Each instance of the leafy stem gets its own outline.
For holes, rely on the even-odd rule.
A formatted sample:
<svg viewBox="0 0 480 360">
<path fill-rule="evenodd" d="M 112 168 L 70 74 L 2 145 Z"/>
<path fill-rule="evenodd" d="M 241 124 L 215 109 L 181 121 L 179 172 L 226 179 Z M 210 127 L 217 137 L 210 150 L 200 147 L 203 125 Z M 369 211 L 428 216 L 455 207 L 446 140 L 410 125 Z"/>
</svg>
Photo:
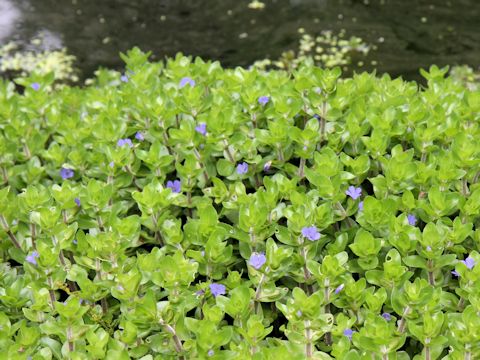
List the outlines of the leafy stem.
<svg viewBox="0 0 480 360">
<path fill-rule="evenodd" d="M 325 314 L 329 314 L 331 313 L 330 306 L 330 288 L 328 278 L 326 281 L 326 285 L 324 291 L 325 305 L 324 310 Z M 327 332 L 325 335 L 325 343 L 327 346 L 331 346 L 333 342 L 331 332 Z"/>
<path fill-rule="evenodd" d="M 313 348 L 311 332 L 311 324 L 310 320 L 306 320 L 304 321 L 305 331 L 305 337 L 306 341 L 305 348 L 305 354 L 306 358 L 312 358 L 313 354 Z"/>
<path fill-rule="evenodd" d="M 206 170 L 206 168 L 201 158 L 201 156 L 197 149 L 194 146 L 193 150 L 193 154 L 194 152 L 195 157 L 199 163 L 201 168 L 202 168 L 203 172 L 204 179 L 206 183 L 208 182 L 209 178 L 209 176 Z"/>
<path fill-rule="evenodd" d="M 182 354 L 184 350 L 183 345 L 176 332 L 175 328 L 170 325 L 166 323 L 161 318 L 160 323 L 165 329 L 165 330 L 171 334 L 173 339 L 175 350 L 178 354 Z M 186 358 L 182 355 L 178 355 L 180 356 L 178 358 L 183 360 Z"/>
<path fill-rule="evenodd" d="M 235 164 L 235 160 L 233 155 L 231 151 L 230 150 L 229 145 L 226 139 L 224 139 L 223 142 L 225 146 L 225 148 L 224 149 L 227 155 L 228 159 L 231 163 Z"/>
<path fill-rule="evenodd" d="M 283 152 L 282 148 L 280 144 L 277 144 L 277 155 L 279 162 L 283 163 L 285 161 Z"/>
<path fill-rule="evenodd" d="M 406 323 L 406 319 L 405 317 L 410 311 L 410 307 L 408 306 L 406 306 L 403 312 L 402 317 L 400 321 L 397 329 L 399 333 L 403 333 L 405 330 Z"/>
<path fill-rule="evenodd" d="M 430 347 L 427 345 L 425 345 L 425 360 L 431 360 Z"/>
<path fill-rule="evenodd" d="M 151 216 L 154 227 L 154 234 L 155 240 L 160 246 L 164 246 L 164 244 L 160 233 L 158 227 L 158 219 L 156 214 L 152 214 Z"/>
<path fill-rule="evenodd" d="M 98 278 L 101 282 L 103 279 L 103 274 L 101 268 L 100 260 L 98 259 L 96 259 L 96 270 L 98 277 Z M 104 315 L 108 312 L 108 305 L 107 301 L 105 297 L 104 296 L 101 300 L 101 304 L 102 312 Z"/>
<path fill-rule="evenodd" d="M 306 162 L 306 159 L 302 157 L 300 160 L 300 163 L 298 171 L 298 175 L 302 180 L 304 177 L 304 170 Z"/>
<path fill-rule="evenodd" d="M 50 301 L 50 305 L 53 311 L 55 308 L 55 303 L 56 299 L 53 287 L 53 281 L 51 276 L 48 276 L 47 278 L 47 282 L 49 286 L 49 290 Z"/>
<path fill-rule="evenodd" d="M 5 216 L 4 218 L 3 214 L 0 214 L 0 221 L 4 230 L 7 234 L 12 242 L 16 248 L 21 249 L 21 247 L 16 237 L 11 231 L 9 226 L 6 221 Z"/>
<path fill-rule="evenodd" d="M 429 283 L 431 286 L 435 286 L 435 282 L 434 275 L 432 269 L 431 269 L 433 264 L 431 259 L 430 258 L 427 262 L 428 274 L 428 279 Z"/>
</svg>

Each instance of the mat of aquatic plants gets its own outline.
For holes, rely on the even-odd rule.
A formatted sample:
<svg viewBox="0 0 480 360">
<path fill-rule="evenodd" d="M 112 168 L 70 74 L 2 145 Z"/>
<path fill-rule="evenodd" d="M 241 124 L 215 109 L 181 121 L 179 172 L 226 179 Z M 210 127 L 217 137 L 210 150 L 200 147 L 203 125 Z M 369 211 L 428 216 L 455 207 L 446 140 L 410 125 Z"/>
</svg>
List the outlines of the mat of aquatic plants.
<svg viewBox="0 0 480 360">
<path fill-rule="evenodd" d="M 422 71 L 428 86 L 364 73 L 342 79 L 340 71 L 303 66 L 293 72 L 223 69 L 219 63 L 178 56 L 163 63 L 149 63 L 148 55 L 135 48 L 124 55 L 125 73 L 101 69 L 90 86 L 52 89 L 53 76 L 34 76 L 11 82 L 0 80 L 0 226 L 0 347 L 6 359 L 480 359 L 480 233 L 477 228 L 480 217 L 480 94 L 444 77 L 448 69 L 435 67 Z"/>
</svg>

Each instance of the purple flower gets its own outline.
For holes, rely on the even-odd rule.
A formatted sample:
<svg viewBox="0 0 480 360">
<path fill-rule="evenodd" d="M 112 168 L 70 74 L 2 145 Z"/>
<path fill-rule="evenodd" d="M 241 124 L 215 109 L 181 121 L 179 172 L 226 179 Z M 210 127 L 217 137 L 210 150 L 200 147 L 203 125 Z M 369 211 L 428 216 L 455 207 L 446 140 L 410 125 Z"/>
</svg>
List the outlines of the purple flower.
<svg viewBox="0 0 480 360">
<path fill-rule="evenodd" d="M 272 162 L 270 159 L 269 161 L 267 161 L 264 165 L 263 169 L 265 172 L 269 171 L 271 166 Z"/>
<path fill-rule="evenodd" d="M 472 270 L 475 265 L 475 260 L 470 256 L 469 255 L 466 259 L 461 261 L 461 262 L 465 264 L 469 270 Z"/>
<path fill-rule="evenodd" d="M 179 84 L 179 88 L 182 88 L 188 84 L 192 87 L 196 86 L 195 85 L 195 81 L 189 77 L 185 77 L 183 78 L 182 78 Z"/>
<path fill-rule="evenodd" d="M 223 295 L 226 293 L 226 289 L 225 285 L 216 283 L 213 283 L 209 285 L 210 290 L 213 296 L 216 297 L 219 295 Z"/>
<path fill-rule="evenodd" d="M 75 245 L 79 244 L 78 243 L 77 239 L 75 239 L 71 242 Z"/>
<path fill-rule="evenodd" d="M 212 349 L 210 349 L 207 354 L 208 354 L 209 358 L 210 357 L 214 355 L 214 350 Z"/>
<path fill-rule="evenodd" d="M 195 130 L 199 133 L 205 136 L 207 131 L 206 130 L 206 123 L 200 123 L 199 125 L 195 127 Z"/>
<path fill-rule="evenodd" d="M 362 201 L 364 200 L 360 201 L 358 205 L 358 209 L 359 211 L 363 211 L 364 209 L 364 201 Z"/>
<path fill-rule="evenodd" d="M 248 171 L 248 164 L 246 162 L 242 162 L 244 163 L 238 164 L 236 172 L 241 175 L 243 174 L 246 174 Z"/>
<path fill-rule="evenodd" d="M 39 256 L 39 253 L 37 251 L 33 251 L 31 254 L 26 257 L 26 261 L 34 265 L 37 265 L 36 258 L 40 257 Z"/>
<path fill-rule="evenodd" d="M 388 321 L 392 320 L 391 319 L 391 315 L 388 313 L 384 313 L 383 312 L 382 317 Z"/>
<path fill-rule="evenodd" d="M 315 114 L 312 116 L 318 120 L 322 119 L 321 118 L 320 115 L 316 114 Z"/>
<path fill-rule="evenodd" d="M 270 98 L 267 96 L 262 96 L 258 98 L 258 103 L 262 105 L 263 106 L 264 106 L 269 102 Z"/>
<path fill-rule="evenodd" d="M 181 181 L 179 180 L 174 180 L 173 182 L 171 181 L 167 181 L 167 183 L 166 187 L 172 189 L 172 192 L 175 193 L 180 193 L 181 191 Z"/>
<path fill-rule="evenodd" d="M 342 291 L 345 286 L 346 285 L 342 284 L 338 286 L 335 290 L 335 294 L 341 293 L 339 292 Z"/>
<path fill-rule="evenodd" d="M 249 260 L 249 264 L 253 267 L 258 270 L 259 269 L 264 265 L 266 261 L 266 255 L 265 257 L 264 253 L 254 253 L 256 252 L 252 253 Z"/>
<path fill-rule="evenodd" d="M 299 309 L 296 313 L 297 316 L 300 317 L 303 315 L 302 311 L 300 310 Z"/>
<path fill-rule="evenodd" d="M 120 78 L 122 82 L 126 82 L 125 83 L 129 81 L 128 76 L 125 74 L 123 74 Z"/>
<path fill-rule="evenodd" d="M 122 147 L 125 145 L 128 145 L 129 147 L 133 147 L 133 143 L 132 143 L 131 139 L 127 138 L 125 139 L 119 139 L 117 142 L 117 146 Z"/>
<path fill-rule="evenodd" d="M 202 288 L 201 290 L 196 291 L 196 293 L 194 293 L 198 296 L 201 296 L 205 294 L 205 292 Z"/>
<path fill-rule="evenodd" d="M 40 88 L 40 84 L 37 82 L 35 82 L 31 84 L 31 88 L 35 91 L 38 91 Z"/>
<path fill-rule="evenodd" d="M 70 169 L 61 167 L 60 174 L 62 178 L 63 180 L 64 178 L 64 180 L 72 178 L 74 175 L 74 171 Z"/>
<path fill-rule="evenodd" d="M 451 271 L 452 275 L 457 276 L 455 277 L 460 277 L 460 275 L 456 270 L 452 270 L 454 271 Z"/>
<path fill-rule="evenodd" d="M 113 168 L 114 167 L 114 163 L 112 160 L 109 164 L 109 167 Z"/>
<path fill-rule="evenodd" d="M 318 231 L 316 227 L 317 226 L 311 226 L 309 227 L 304 227 L 302 230 L 302 235 L 311 241 L 314 241 L 320 239 L 321 234 Z"/>
<path fill-rule="evenodd" d="M 345 337 L 346 336 L 348 338 L 350 339 L 348 340 L 352 340 L 353 333 L 356 332 L 350 329 L 345 329 L 343 333 Z"/>
<path fill-rule="evenodd" d="M 412 214 L 408 214 L 407 218 L 408 220 L 409 225 L 414 226 L 415 226 L 417 221 L 416 217 Z"/>
<path fill-rule="evenodd" d="M 360 187 L 357 188 L 353 186 L 350 186 L 346 192 L 346 195 L 350 196 L 353 200 L 355 200 L 361 196 L 362 190 Z"/>
<path fill-rule="evenodd" d="M 79 198 L 75 198 L 74 201 L 76 205 L 80 207 L 81 206 L 81 202 Z"/>
<path fill-rule="evenodd" d="M 140 141 L 143 141 L 144 140 L 144 136 L 141 132 L 137 132 L 135 135 L 135 138 Z"/>
<path fill-rule="evenodd" d="M 427 246 L 426 249 L 428 251 L 432 251 L 432 250 L 431 246 Z"/>
</svg>

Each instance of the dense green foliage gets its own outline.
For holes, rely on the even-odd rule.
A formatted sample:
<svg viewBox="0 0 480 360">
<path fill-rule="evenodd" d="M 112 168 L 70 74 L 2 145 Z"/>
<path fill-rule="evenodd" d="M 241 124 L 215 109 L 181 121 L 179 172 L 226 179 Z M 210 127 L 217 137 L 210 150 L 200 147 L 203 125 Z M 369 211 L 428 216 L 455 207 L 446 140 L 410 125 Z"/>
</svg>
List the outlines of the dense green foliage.
<svg viewBox="0 0 480 360">
<path fill-rule="evenodd" d="M 341 80 L 339 71 L 302 66 L 293 73 L 221 68 L 219 64 L 179 56 L 164 63 L 148 63 L 148 56 L 135 49 L 127 53 L 125 75 L 103 69 L 89 87 L 51 90 L 52 76 L 22 79 L 25 92 L 19 95 L 12 82 L 0 81 L 0 167 L 3 184 L 0 194 L 1 252 L 0 299 L 0 348 L 7 359 L 178 359 L 451 359 L 480 358 L 480 270 L 480 232 L 476 228 L 480 220 L 480 94 L 444 77 L 447 69 L 432 68 L 424 73 L 429 87 L 365 73 Z"/>
</svg>

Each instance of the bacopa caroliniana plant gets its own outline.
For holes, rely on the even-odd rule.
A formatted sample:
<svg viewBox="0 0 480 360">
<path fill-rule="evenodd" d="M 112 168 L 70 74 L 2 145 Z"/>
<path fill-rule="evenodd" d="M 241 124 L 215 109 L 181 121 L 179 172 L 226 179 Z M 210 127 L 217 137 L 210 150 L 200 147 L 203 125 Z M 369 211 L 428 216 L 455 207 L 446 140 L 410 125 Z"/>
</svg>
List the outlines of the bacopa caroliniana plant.
<svg viewBox="0 0 480 360">
<path fill-rule="evenodd" d="M 471 91 L 445 77 L 446 69 L 423 71 L 429 86 L 364 73 L 342 80 L 339 71 L 302 66 L 291 75 L 278 71 L 263 73 L 241 69 L 223 70 L 219 64 L 180 56 L 162 63 L 148 63 L 148 56 L 136 48 L 123 56 L 127 70 L 122 74 L 102 70 L 87 88 L 67 87 L 51 92 L 50 77 L 18 80 L 26 91 L 19 95 L 10 81 L 0 81 L 0 173 L 3 184 L 0 193 L 0 347 L 7 359 L 429 359 L 474 359 L 480 357 L 480 234 L 477 228 L 480 218 L 480 92 Z"/>
</svg>

